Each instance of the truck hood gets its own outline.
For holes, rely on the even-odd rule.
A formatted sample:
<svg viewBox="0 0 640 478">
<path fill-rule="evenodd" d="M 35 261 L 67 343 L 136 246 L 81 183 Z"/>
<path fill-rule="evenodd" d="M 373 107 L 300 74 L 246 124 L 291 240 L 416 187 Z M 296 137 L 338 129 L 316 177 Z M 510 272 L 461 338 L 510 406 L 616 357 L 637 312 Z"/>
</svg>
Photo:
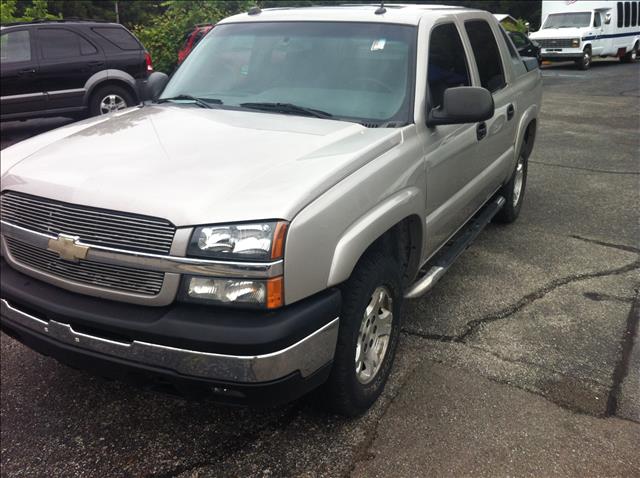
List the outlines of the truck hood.
<svg viewBox="0 0 640 478">
<path fill-rule="evenodd" d="M 24 141 L 4 150 L 2 154 L 2 190 L 11 190 L 76 204 L 165 218 L 179 226 L 264 219 L 292 219 L 302 208 L 345 177 L 402 141 L 402 130 L 386 128 L 375 129 L 348 122 L 268 113 L 199 108 L 192 105 L 158 105 L 133 108 L 116 114 L 75 123 Z"/>
<path fill-rule="evenodd" d="M 530 34 L 529 38 L 533 40 L 548 39 L 565 39 L 582 38 L 583 34 L 585 36 L 589 34 L 589 27 L 582 27 L 580 28 L 550 28 L 537 31 Z"/>
</svg>

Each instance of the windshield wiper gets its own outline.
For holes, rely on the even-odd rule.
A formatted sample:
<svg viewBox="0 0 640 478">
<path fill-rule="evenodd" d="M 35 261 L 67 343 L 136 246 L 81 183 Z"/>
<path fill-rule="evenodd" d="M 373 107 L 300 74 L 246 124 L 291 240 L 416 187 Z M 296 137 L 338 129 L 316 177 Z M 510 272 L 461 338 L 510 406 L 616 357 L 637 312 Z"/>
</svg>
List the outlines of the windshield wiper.
<svg viewBox="0 0 640 478">
<path fill-rule="evenodd" d="M 189 100 L 204 108 L 211 108 L 213 103 L 214 104 L 222 105 L 224 103 L 218 99 L 198 97 L 195 97 L 191 95 L 181 94 L 176 96 L 168 98 L 162 98 L 157 101 L 157 103 L 163 103 L 176 100 Z"/>
<path fill-rule="evenodd" d="M 327 112 L 311 108 L 301 106 L 289 103 L 265 102 L 249 102 L 238 105 L 244 108 L 273 112 L 277 112 L 310 116 L 320 118 L 331 118 L 334 116 Z"/>
</svg>

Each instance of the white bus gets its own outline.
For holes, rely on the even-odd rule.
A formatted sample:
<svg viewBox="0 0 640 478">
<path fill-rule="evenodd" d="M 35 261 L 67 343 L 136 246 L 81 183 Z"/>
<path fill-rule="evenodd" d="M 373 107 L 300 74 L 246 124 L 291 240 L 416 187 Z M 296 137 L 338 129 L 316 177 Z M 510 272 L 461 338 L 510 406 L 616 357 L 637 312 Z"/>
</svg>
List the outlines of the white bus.
<svg viewBox="0 0 640 478">
<path fill-rule="evenodd" d="M 640 1 L 571 1 L 543 0 L 541 24 L 540 30 L 531 34 L 530 38 L 537 41 L 542 48 L 541 55 L 543 60 L 554 61 L 574 60 L 581 69 L 588 69 L 591 65 L 592 57 L 601 57 L 612 56 L 620 58 L 624 62 L 636 62 L 640 41 Z"/>
</svg>

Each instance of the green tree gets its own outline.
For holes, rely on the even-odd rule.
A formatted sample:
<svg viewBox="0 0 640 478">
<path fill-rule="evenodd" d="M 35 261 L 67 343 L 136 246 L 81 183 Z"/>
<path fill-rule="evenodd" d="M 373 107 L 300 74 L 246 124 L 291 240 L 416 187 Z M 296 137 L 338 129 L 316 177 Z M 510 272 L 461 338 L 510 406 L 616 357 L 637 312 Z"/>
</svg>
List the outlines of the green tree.
<svg viewBox="0 0 640 478">
<path fill-rule="evenodd" d="M 62 18 L 61 16 L 51 13 L 48 8 L 48 4 L 47 0 L 33 0 L 29 3 L 18 4 L 17 0 L 0 0 L 0 21 L 3 23 L 7 23 L 21 21 L 30 21 L 38 19 L 46 19 L 53 20 Z"/>
</svg>

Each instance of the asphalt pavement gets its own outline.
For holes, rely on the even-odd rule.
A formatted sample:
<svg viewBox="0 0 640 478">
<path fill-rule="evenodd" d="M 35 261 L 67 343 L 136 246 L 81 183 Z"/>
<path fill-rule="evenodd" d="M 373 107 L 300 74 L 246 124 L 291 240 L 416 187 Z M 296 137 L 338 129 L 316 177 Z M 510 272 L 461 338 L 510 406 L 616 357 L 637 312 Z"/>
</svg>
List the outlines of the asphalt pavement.
<svg viewBox="0 0 640 478">
<path fill-rule="evenodd" d="M 311 396 L 277 409 L 258 410 L 220 407 L 208 401 L 192 402 L 107 381 L 60 365 L 1 335 L 1 476 L 155 476 L 159 477 L 258 476 L 640 476 L 640 296 L 640 64 L 626 65 L 603 60 L 584 73 L 567 64 L 544 68 L 544 97 L 537 141 L 530 162 L 527 189 L 520 219 L 511 226 L 490 225 L 428 296 L 407 304 L 401 345 L 390 382 L 379 402 L 364 417 L 348 420 L 325 413 L 316 405 L 320 397 Z M 55 119 L 1 124 L 2 147 L 66 120 Z"/>
</svg>

